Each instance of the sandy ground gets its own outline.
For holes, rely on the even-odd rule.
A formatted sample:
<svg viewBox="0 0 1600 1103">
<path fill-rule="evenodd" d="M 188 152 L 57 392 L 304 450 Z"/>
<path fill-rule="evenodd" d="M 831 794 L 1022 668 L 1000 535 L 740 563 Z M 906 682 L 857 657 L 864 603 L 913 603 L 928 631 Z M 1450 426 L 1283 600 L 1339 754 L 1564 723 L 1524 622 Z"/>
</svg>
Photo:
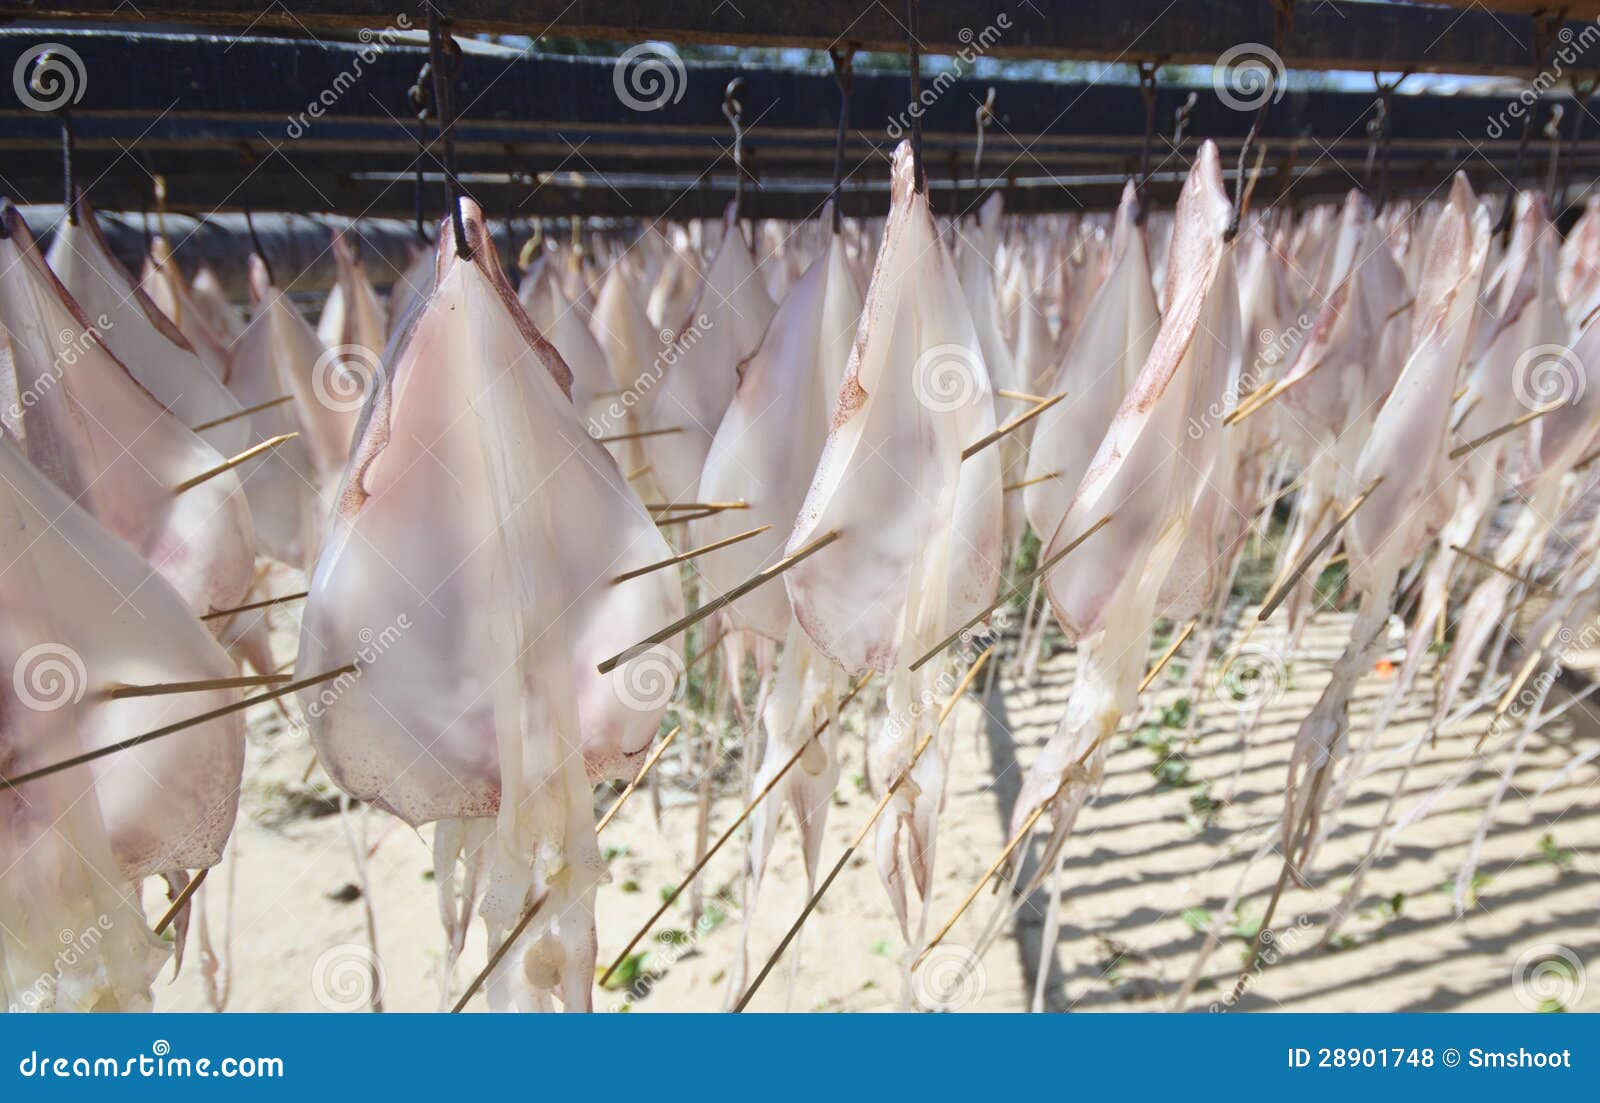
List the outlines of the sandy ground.
<svg viewBox="0 0 1600 1103">
<path fill-rule="evenodd" d="M 1348 884 L 1403 764 L 1393 751 L 1417 732 L 1431 694 L 1431 670 L 1387 730 L 1316 860 L 1310 887 L 1290 889 L 1278 910 L 1276 959 L 1256 970 L 1236 1005 L 1228 999 L 1280 867 L 1275 850 L 1250 866 L 1250 857 L 1277 829 L 1292 734 L 1344 643 L 1350 618 L 1326 613 L 1314 622 L 1295 661 L 1269 674 L 1261 723 L 1244 748 L 1241 732 L 1248 711 L 1215 684 L 1192 691 L 1193 725 L 1161 726 L 1159 714 L 1185 694 L 1184 654 L 1142 700 L 1143 736 L 1127 721 L 1113 743 L 1102 796 L 1083 813 L 1065 856 L 1061 934 L 1042 956 L 1049 966 L 1043 1006 L 1058 1011 L 1153 1010 L 1169 1007 L 1212 926 L 1224 935 L 1184 1008 L 1299 1011 L 1600 1010 L 1600 976 L 1586 978 L 1583 963 L 1600 966 L 1600 767 L 1591 762 L 1543 793 L 1579 747 L 1600 737 L 1582 707 L 1532 736 L 1484 848 L 1474 903 L 1458 918 L 1448 888 L 1508 757 L 1503 753 L 1482 763 L 1368 875 L 1360 907 L 1335 947 L 1319 946 L 1327 913 Z M 228 1010 L 366 1010 L 376 974 L 384 1010 L 435 1010 L 441 1003 L 442 936 L 431 871 L 430 835 L 359 807 L 346 818 L 320 770 L 301 781 L 312 756 L 304 733 L 265 706 L 254 711 L 240 818 L 227 858 L 200 892 Z M 1031 687 L 1001 676 L 983 702 L 970 695 L 954 714 L 953 756 L 929 926 L 936 930 L 1000 850 L 1022 769 L 1052 730 L 1072 681 L 1072 654 L 1050 658 Z M 855 855 L 752 1004 L 754 1010 L 875 1011 L 902 1007 L 901 933 L 868 856 Z M 710 1011 L 723 1009 L 744 926 L 738 900 L 741 834 L 713 859 L 701 877 L 706 909 L 696 926 L 685 893 L 642 944 L 644 984 L 596 993 L 597 1010 Z M 598 900 L 601 968 L 611 960 L 694 860 L 694 794 L 672 782 L 673 755 L 666 758 L 659 826 L 648 793 L 639 791 L 602 837 L 612 876 Z M 977 961 L 970 958 L 991 910 L 1007 896 L 983 893 L 911 987 L 912 1002 L 952 1010 L 1019 1011 L 1029 1006 L 1041 958 L 1045 893 L 1026 899 Z M 750 928 L 751 970 L 759 967 L 805 901 L 805 880 L 795 831 L 785 822 Z M 863 710 L 852 710 L 822 864 L 831 866 L 874 803 L 861 785 Z M 1443 733 L 1410 773 L 1400 809 L 1470 765 L 1482 718 Z M 193 933 L 181 977 L 157 981 L 158 1010 L 207 1010 L 205 961 Z M 1353 711 L 1353 739 L 1363 737 L 1387 682 L 1377 673 L 1362 682 Z M 366 873 L 376 931 L 376 967 L 372 959 L 352 837 L 371 854 Z M 739 812 L 735 768 L 713 802 L 712 838 Z M 453 995 L 484 961 L 481 924 L 455 974 Z M 292 653 L 294 612 L 275 613 L 282 654 Z M 1223 908 L 1248 864 L 1244 895 L 1236 913 Z M 1251 639 L 1270 653 L 1275 635 L 1263 628 Z M 1571 964 L 1541 970 L 1554 953 Z"/>
</svg>

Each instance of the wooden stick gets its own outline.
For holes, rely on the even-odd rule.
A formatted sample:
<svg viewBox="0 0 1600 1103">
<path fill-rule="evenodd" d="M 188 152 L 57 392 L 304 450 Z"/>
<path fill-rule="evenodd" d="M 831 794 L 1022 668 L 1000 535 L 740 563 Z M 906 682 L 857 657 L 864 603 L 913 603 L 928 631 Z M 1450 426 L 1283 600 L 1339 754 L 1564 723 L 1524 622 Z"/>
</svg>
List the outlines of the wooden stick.
<svg viewBox="0 0 1600 1103">
<path fill-rule="evenodd" d="M 645 508 L 652 512 L 678 512 L 708 510 L 710 511 L 743 510 L 751 508 L 749 503 L 743 500 L 722 502 L 690 502 L 673 504 L 661 503 L 652 503 L 646 504 Z"/>
<path fill-rule="evenodd" d="M 644 778 L 657 762 L 682 729 L 682 723 L 670 730 L 658 743 L 635 776 L 628 784 L 616 800 L 604 814 L 596 826 L 595 830 L 597 834 L 603 831 Z"/>
<path fill-rule="evenodd" d="M 708 509 L 700 511 L 680 514 L 658 519 L 654 522 L 658 528 L 662 528 L 681 523 L 692 521 L 715 515 L 723 510 L 717 509 Z"/>
<path fill-rule="evenodd" d="M 1480 447 L 1489 443 L 1537 419 L 1561 409 L 1566 403 L 1557 403 L 1539 409 L 1530 411 L 1454 449 L 1449 453 L 1448 458 L 1453 461 Z"/>
<path fill-rule="evenodd" d="M 1111 521 L 1114 515 L 1109 514 L 1096 522 L 1061 550 L 1031 571 L 1016 580 L 1011 589 L 910 665 L 909 670 L 915 671 L 962 636 L 966 632 L 1016 596 L 1036 578 L 1045 574 L 1092 535 Z"/>
<path fill-rule="evenodd" d="M 1281 379 L 1254 391 L 1223 419 L 1223 426 L 1230 426 L 1241 422 L 1278 397 L 1304 376 Z"/>
<path fill-rule="evenodd" d="M 1258 621 L 1264 621 L 1268 619 L 1308 569 L 1317 556 L 1324 551 L 1354 514 L 1383 481 L 1383 477 L 1379 476 L 1351 502 L 1319 540 L 1301 558 L 1285 578 L 1269 595 L 1258 615 Z"/>
<path fill-rule="evenodd" d="M 1003 492 L 1007 493 L 1060 477 L 1059 471 L 1045 474 L 1003 486 Z"/>
<path fill-rule="evenodd" d="M 1050 401 L 1047 397 L 1025 392 L 997 388 L 994 393 L 1000 398 L 1021 401 L 1034 404 Z"/>
<path fill-rule="evenodd" d="M 653 470 L 653 465 L 646 464 L 625 475 L 625 479 L 631 482 Z"/>
<path fill-rule="evenodd" d="M 683 427 L 674 427 L 635 431 L 594 438 L 598 443 L 603 444 L 670 434 L 681 432 Z"/>
<path fill-rule="evenodd" d="M 115 684 L 104 693 L 108 699 L 122 699 L 199 692 L 217 689 L 277 685 L 292 681 L 292 674 L 267 674 L 263 675 L 246 675 L 230 677 L 150 684 Z"/>
<path fill-rule="evenodd" d="M 1181 646 L 1196 629 L 1198 622 L 1198 618 L 1191 620 L 1181 632 L 1173 640 L 1165 651 L 1140 682 L 1137 692 L 1142 693 L 1147 689 L 1165 668 Z"/>
<path fill-rule="evenodd" d="M 773 528 L 772 524 L 765 524 L 756 528 L 708 544 L 642 567 L 631 570 L 615 576 L 611 580 L 611 584 L 615 585 L 646 574 L 687 561 L 694 558 L 752 538 Z"/>
<path fill-rule="evenodd" d="M 452 1014 L 460 1013 L 473 996 L 527 928 L 548 898 L 548 893 L 544 893 L 530 905 L 514 927 L 489 959 L 483 968 L 468 985 L 461 996 L 451 1009 Z"/>
<path fill-rule="evenodd" d="M 614 585 L 665 568 L 752 538 L 772 528 L 772 524 L 765 524 L 755 528 L 702 546 L 651 564 L 614 576 L 610 582 Z"/>
<path fill-rule="evenodd" d="M 1501 565 L 1492 560 L 1458 544 L 1450 544 L 1450 550 L 1501 574 L 1529 588 L 1539 590 L 1552 595 L 1557 592 L 1554 588 Z"/>
<path fill-rule="evenodd" d="M 833 530 L 816 539 L 735 587 L 693 610 L 672 624 L 597 665 L 598 673 L 607 674 L 621 663 L 641 655 L 651 647 L 668 639 L 731 603 L 757 587 L 773 579 L 839 538 L 841 532 Z"/>
<path fill-rule="evenodd" d="M 1007 862 L 1018 846 L 1026 840 L 1045 811 L 1060 795 L 1074 776 L 1074 772 L 1085 764 L 1089 758 L 1117 728 L 1113 725 L 1076 759 L 1063 775 L 1062 779 L 1049 797 L 1040 802 L 1006 844 L 999 855 L 934 937 L 922 950 L 912 966 L 913 971 L 921 964 L 936 945 L 945 937 L 975 900 L 984 887 Z"/>
<path fill-rule="evenodd" d="M 710 860 L 731 837 L 760 803 L 797 762 L 808 748 L 827 728 L 829 721 L 825 718 L 809 739 L 802 743 L 777 772 L 750 800 L 731 824 L 707 850 L 640 929 L 636 932 L 599 980 L 599 984 L 603 987 L 633 949 L 693 881 Z M 870 671 L 858 680 L 836 708 L 841 710 L 864 686 L 871 676 Z"/>
<path fill-rule="evenodd" d="M 172 724 L 9 778 L 0 778 L 0 787 L 14 789 L 25 783 L 132 748 L 227 715 L 357 670 L 355 663 L 343 666 L 312 676 Z"/>
<path fill-rule="evenodd" d="M 207 877 L 210 867 L 200 868 L 174 899 L 152 929 L 152 933 L 159 938 L 180 912 Z"/>
<path fill-rule="evenodd" d="M 1063 393 L 1041 401 L 1027 411 L 1008 421 L 978 441 L 964 449 L 961 456 L 963 462 L 1041 414 L 1064 399 L 1067 396 Z"/>
<path fill-rule="evenodd" d="M 309 596 L 309 591 L 301 591 L 269 599 L 252 602 L 239 606 L 201 615 L 199 619 L 203 621 L 221 618 L 244 612 L 302 599 Z"/>
<path fill-rule="evenodd" d="M 270 400 L 248 407 L 227 415 L 191 427 L 191 432 L 198 433 L 276 406 L 291 402 L 294 396 L 290 393 Z"/>
<path fill-rule="evenodd" d="M 173 490 L 173 494 L 180 494 L 224 473 L 273 448 L 299 436 L 299 432 L 291 432 L 273 437 L 261 442 L 226 460 L 223 463 L 189 478 L 178 484 Z"/>
<path fill-rule="evenodd" d="M 742 1012 L 815 909 L 823 896 L 864 841 L 871 829 L 902 785 L 955 706 L 994 651 L 996 645 L 992 644 L 975 659 L 942 708 L 934 729 L 920 740 L 906 766 L 883 795 L 823 881 L 810 898 L 755 978 L 742 995 L 733 1009 L 734 1013 Z"/>
</svg>

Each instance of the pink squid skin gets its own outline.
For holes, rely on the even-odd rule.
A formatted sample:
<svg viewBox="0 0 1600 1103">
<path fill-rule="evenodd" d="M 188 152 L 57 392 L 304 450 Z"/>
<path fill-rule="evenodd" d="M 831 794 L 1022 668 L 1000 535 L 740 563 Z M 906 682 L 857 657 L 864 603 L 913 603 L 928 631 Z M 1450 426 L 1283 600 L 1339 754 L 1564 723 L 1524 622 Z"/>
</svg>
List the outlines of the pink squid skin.
<svg viewBox="0 0 1600 1103">
<path fill-rule="evenodd" d="M 5 403 L 21 414 L 14 427 L 30 460 L 88 511 L 140 553 L 176 588 L 197 614 L 237 606 L 250 585 L 255 559 L 255 532 L 238 474 L 227 471 L 177 495 L 172 489 L 191 477 L 221 465 L 223 457 L 178 421 L 132 375 L 104 344 L 102 336 L 44 264 L 19 214 L 8 205 L 0 213 L 9 235 L 0 244 L 0 319 L 5 327 L 17 394 Z M 226 631 L 227 625 L 213 621 L 212 630 Z"/>
</svg>

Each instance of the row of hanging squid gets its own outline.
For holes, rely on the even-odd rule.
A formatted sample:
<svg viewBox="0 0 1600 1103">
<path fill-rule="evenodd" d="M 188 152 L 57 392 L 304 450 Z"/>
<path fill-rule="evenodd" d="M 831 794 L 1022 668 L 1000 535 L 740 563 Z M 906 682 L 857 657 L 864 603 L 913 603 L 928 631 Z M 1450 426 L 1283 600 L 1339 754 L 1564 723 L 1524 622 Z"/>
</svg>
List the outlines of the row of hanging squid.
<svg viewBox="0 0 1600 1103">
<path fill-rule="evenodd" d="M 445 949 L 440 981 L 446 1006 L 483 992 L 491 1008 L 589 1010 L 602 965 L 594 915 L 608 877 L 597 840 L 597 795 L 628 794 L 686 720 L 673 689 L 708 652 L 718 681 L 706 724 L 738 733 L 747 920 L 784 823 L 798 832 L 813 906 L 843 750 L 840 713 L 872 678 L 865 769 L 878 803 L 860 833 L 900 922 L 905 979 L 960 915 L 933 932 L 929 906 L 950 763 L 949 688 L 992 654 L 965 647 L 1003 605 L 1022 603 L 1023 633 L 1004 638 L 1018 669 L 1031 673 L 1045 616 L 1077 650 L 1075 682 L 1055 732 L 1029 766 L 992 876 L 1020 878 L 1022 847 L 1042 838 L 1036 877 L 1047 877 L 1103 779 L 1108 739 L 1136 708 L 1158 623 L 1195 623 L 1196 667 L 1210 655 L 1251 536 L 1283 526 L 1266 616 L 1282 616 L 1291 652 L 1317 608 L 1315 581 L 1337 556 L 1346 561 L 1353 634 L 1294 742 L 1277 845 L 1299 871 L 1310 868 L 1375 738 L 1429 661 L 1441 617 L 1453 625 L 1421 747 L 1470 700 L 1499 720 L 1474 761 L 1520 755 L 1531 723 L 1510 705 L 1600 605 L 1600 523 L 1583 510 L 1599 422 L 1600 207 L 1561 237 L 1541 193 L 1518 194 L 1504 235 L 1463 175 L 1429 200 L 1237 212 L 1206 142 L 1173 211 L 1144 211 L 1131 182 L 1115 215 L 1010 217 L 994 195 L 970 218 L 936 218 L 904 144 L 893 156 L 888 218 L 748 226 L 741 218 L 594 236 L 584 247 L 533 247 L 513 288 L 480 209 L 468 199 L 380 296 L 352 229 L 332 241 L 339 277 L 314 327 L 259 254 L 248 256 L 249 304 L 230 303 L 213 271 L 182 272 L 179 249 L 157 237 L 137 279 L 113 257 L 86 201 L 66 210 L 43 253 L 15 207 L 0 213 L 0 980 L 7 1006 L 63 1010 L 148 1010 L 157 973 L 181 962 L 193 882 L 223 858 L 239 807 L 247 705 L 290 707 L 339 791 L 431 833 Z M 1348 701 L 1400 616 L 1405 656 L 1372 728 L 1351 733 Z M 1441 797 L 1399 808 L 1403 777 L 1370 844 L 1376 853 Z M 753 995 L 748 926 L 728 979 L 731 1007 Z M 491 964 L 470 983 L 456 967 L 478 918 Z M 297 653 L 277 655 L 267 627 L 302 602 Z M 146 878 L 164 878 L 173 905 L 157 924 L 140 903 Z M 307 572 L 303 594 L 268 593 L 268 564 Z M 1508 628 L 1533 588 L 1551 599 L 1527 633 Z M 103 932 L 63 965 L 60 932 Z M 1357 875 L 1332 926 L 1360 899 Z"/>
</svg>

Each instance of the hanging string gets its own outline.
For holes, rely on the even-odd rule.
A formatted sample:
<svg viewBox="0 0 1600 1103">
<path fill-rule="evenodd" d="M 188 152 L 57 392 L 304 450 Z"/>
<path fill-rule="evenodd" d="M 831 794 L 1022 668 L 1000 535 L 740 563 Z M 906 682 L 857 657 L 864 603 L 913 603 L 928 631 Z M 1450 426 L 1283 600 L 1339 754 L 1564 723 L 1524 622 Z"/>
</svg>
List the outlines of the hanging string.
<svg viewBox="0 0 1600 1103">
<path fill-rule="evenodd" d="M 840 107 L 834 155 L 834 171 L 831 195 L 832 211 L 832 230 L 835 235 L 842 233 L 842 213 L 841 208 L 845 145 L 847 137 L 850 112 L 850 100 L 853 82 L 853 50 L 848 47 L 830 47 L 829 52 L 833 67 L 833 73 L 840 92 Z"/>
<path fill-rule="evenodd" d="M 1544 128 L 1544 136 L 1549 143 L 1547 176 L 1545 190 L 1547 196 L 1553 196 L 1557 183 L 1561 146 L 1561 122 L 1566 111 L 1561 104 L 1552 104 L 1551 115 Z"/>
<path fill-rule="evenodd" d="M 1576 165 L 1579 143 L 1588 109 L 1588 103 L 1600 85 L 1600 73 L 1584 85 L 1574 80 L 1572 88 L 1576 103 L 1575 117 L 1569 141 L 1565 165 L 1559 192 L 1551 196 L 1551 211 L 1561 212 L 1565 205 L 1565 197 L 1569 192 Z"/>
<path fill-rule="evenodd" d="M 1534 18 L 1532 53 L 1533 81 L 1529 84 L 1533 94 L 1533 101 L 1525 117 L 1507 192 L 1494 232 L 1501 236 L 1503 246 L 1508 244 L 1512 228 L 1515 202 L 1523 171 L 1526 154 L 1532 134 L 1539 103 L 1542 97 L 1541 78 L 1544 60 L 1561 13 L 1539 15 Z"/>
<path fill-rule="evenodd" d="M 251 210 L 248 205 L 243 205 L 243 213 L 247 229 L 255 254 L 260 258 L 270 285 L 276 286 L 276 282 L 271 264 L 264 246 L 258 235 L 253 219 Z"/>
<path fill-rule="evenodd" d="M 1275 96 L 1276 68 L 1269 66 L 1266 71 L 1263 98 L 1240 150 L 1234 190 L 1232 218 L 1224 239 L 1231 242 L 1238 234 L 1242 214 L 1248 159 Z M 1284 52 L 1286 39 L 1292 27 L 1294 0 L 1272 0 L 1274 9 L 1274 50 L 1280 58 Z"/>
<path fill-rule="evenodd" d="M 408 91 L 408 99 L 416 120 L 417 132 L 418 156 L 415 163 L 414 195 L 415 207 L 415 232 L 420 242 L 425 245 L 430 244 L 426 228 L 427 219 L 425 207 L 425 179 L 424 164 L 428 143 L 426 126 L 429 104 L 428 88 L 431 77 L 431 66 L 425 62 L 420 69 L 416 81 Z"/>
<path fill-rule="evenodd" d="M 436 8 L 430 3 L 427 8 L 427 22 L 435 113 L 444 150 L 444 173 L 458 258 L 471 259 L 472 251 L 466 240 L 462 209 L 462 193 L 457 175 L 454 142 L 454 82 L 459 73 L 461 58 L 460 49 L 444 28 Z M 447 51 L 451 54 L 452 63 L 447 69 L 446 60 Z"/>
<path fill-rule="evenodd" d="M 75 180 L 74 163 L 75 144 L 69 105 L 72 99 L 64 96 L 64 105 L 56 111 L 61 126 L 61 149 L 64 196 L 63 205 L 68 223 L 76 227 L 79 223 L 79 199 Z M 29 78 L 29 85 L 32 93 L 48 101 L 56 89 L 47 86 L 50 74 L 59 64 L 59 59 L 53 58 L 49 51 L 45 51 L 40 56 Z"/>
<path fill-rule="evenodd" d="M 923 158 L 920 93 L 920 44 L 918 36 L 918 0 L 907 0 L 908 61 L 910 84 L 911 137 L 913 160 L 913 191 L 924 194 L 927 189 Z"/>
<path fill-rule="evenodd" d="M 1374 102 L 1374 114 L 1366 129 L 1369 139 L 1363 179 L 1363 189 L 1372 193 L 1375 167 L 1378 175 L 1377 197 L 1374 205 L 1375 213 L 1381 213 L 1389 197 L 1392 142 L 1392 95 L 1412 73 L 1408 69 L 1392 82 L 1385 83 L 1378 72 L 1372 73 L 1377 97 Z"/>
<path fill-rule="evenodd" d="M 743 115 L 742 104 L 738 97 L 745 85 L 743 77 L 736 77 L 728 83 L 725 89 L 722 107 L 723 114 L 732 127 L 734 137 L 733 158 L 735 169 L 735 186 L 733 204 L 734 217 L 736 224 L 741 214 L 745 174 L 742 119 Z"/>
<path fill-rule="evenodd" d="M 1138 207 L 1136 214 L 1137 221 L 1142 224 L 1145 217 L 1145 198 L 1149 175 L 1149 168 L 1155 125 L 1157 100 L 1156 87 L 1157 62 L 1151 61 L 1138 63 L 1139 88 L 1145 109 L 1145 122 L 1136 181 L 1136 192 Z"/>
<path fill-rule="evenodd" d="M 975 115 L 976 141 L 973 162 L 973 180 L 975 195 L 974 200 L 975 204 L 981 200 L 983 192 L 982 163 L 985 146 L 987 124 L 994 118 L 993 107 L 997 92 L 993 85 L 987 89 L 986 99 L 976 108 Z"/>
</svg>

